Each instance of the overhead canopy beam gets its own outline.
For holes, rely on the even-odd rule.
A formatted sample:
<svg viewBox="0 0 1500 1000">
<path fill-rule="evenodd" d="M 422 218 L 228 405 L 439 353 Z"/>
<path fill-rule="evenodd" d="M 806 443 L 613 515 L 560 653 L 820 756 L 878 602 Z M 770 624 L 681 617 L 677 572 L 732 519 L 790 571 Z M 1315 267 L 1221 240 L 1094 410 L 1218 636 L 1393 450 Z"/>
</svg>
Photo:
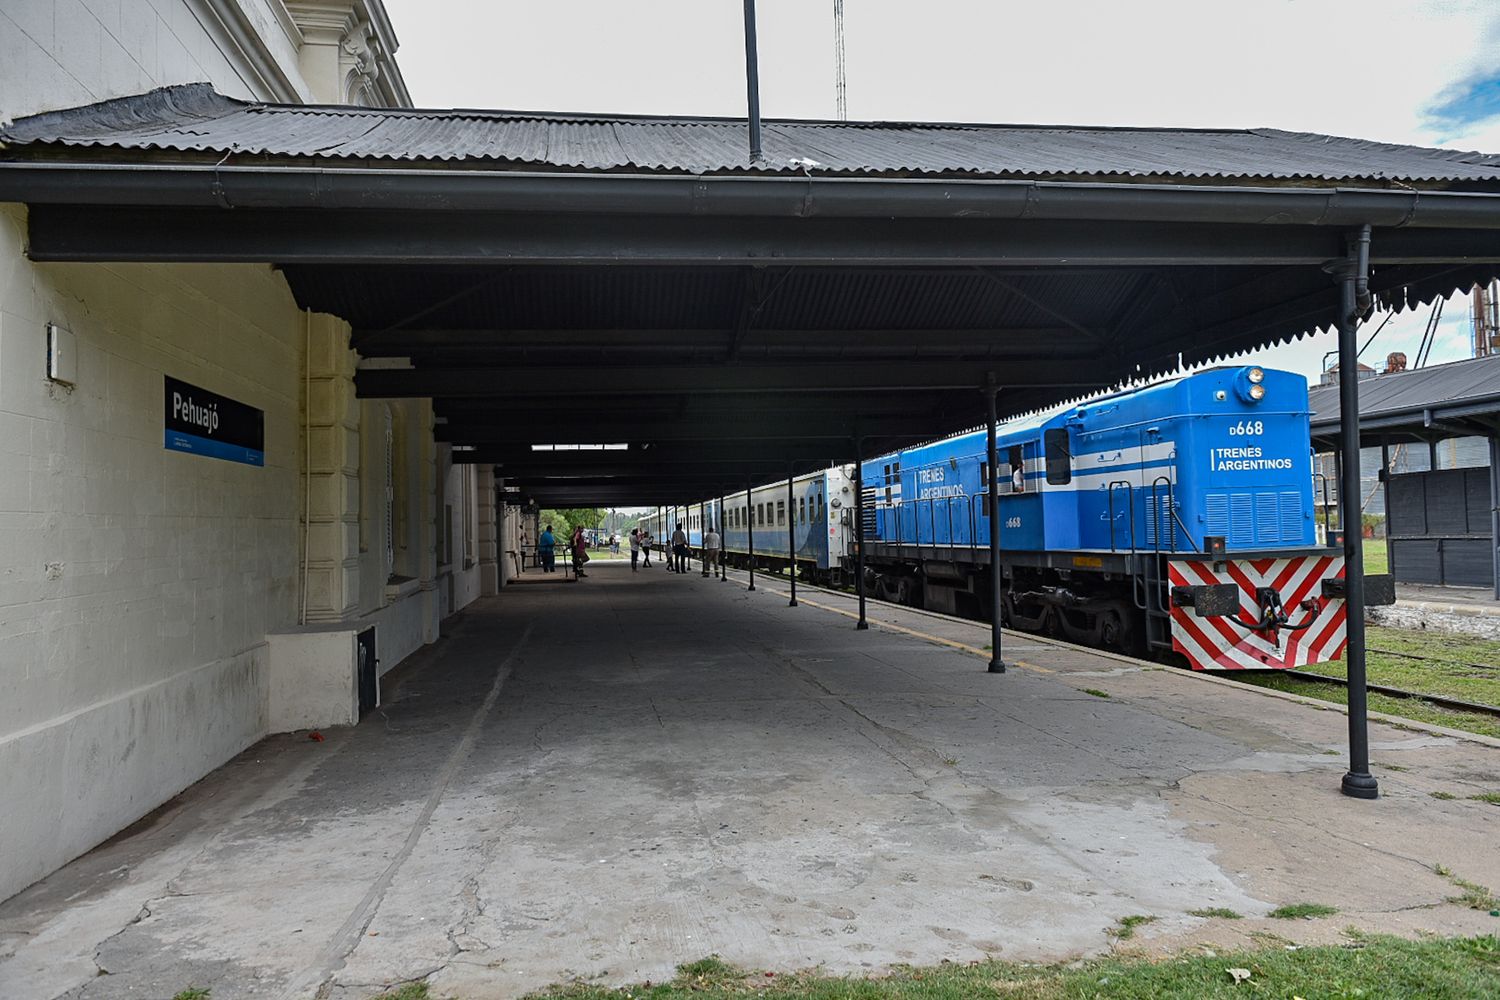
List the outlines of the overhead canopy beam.
<svg viewBox="0 0 1500 1000">
<path fill-rule="evenodd" d="M 596 418 L 550 419 L 541 425 L 519 417 L 503 422 L 491 422 L 478 415 L 435 426 L 436 440 L 457 444 L 492 445 L 635 443 L 715 442 L 768 440 L 787 441 L 847 441 L 857 433 L 875 438 L 949 434 L 961 419 L 953 415 L 932 415 L 918 411 L 907 417 L 878 417 L 855 421 L 837 418 L 813 421 L 798 416 L 790 419 L 773 410 L 749 422 L 718 418 L 685 420 L 670 418 L 635 419 L 602 414 Z"/>
<path fill-rule="evenodd" d="M 622 353 L 676 356 L 690 355 L 728 356 L 723 329 L 514 330 L 502 329 L 355 331 L 350 343 L 364 357 L 478 358 L 557 353 L 618 351 Z M 831 329 L 827 328 L 756 330 L 753 345 L 741 345 L 740 354 L 752 359 L 764 355 L 817 355 L 931 357 L 970 355 L 988 358 L 1008 356 L 1033 356 L 1038 343 L 1055 344 L 1075 334 L 1065 327 L 1018 327 L 1001 329 Z M 1079 348 L 1073 355 L 1088 358 L 1089 352 Z"/>
<path fill-rule="evenodd" d="M 0 162 L 0 200 L 43 204 L 199 207 L 240 212 L 270 208 L 392 210 L 456 213 L 496 212 L 673 217 L 708 217 L 1008 219 L 1230 223 L 1269 226 L 1315 226 L 1339 231 L 1365 223 L 1377 227 L 1500 229 L 1500 206 L 1484 194 L 1401 187 L 1207 185 L 1038 180 L 890 178 L 811 176 L 664 175 L 448 169 L 306 167 L 294 162 L 260 165 L 225 164 L 212 154 L 202 164 Z"/>
<path fill-rule="evenodd" d="M 355 374 L 358 395 L 365 398 L 428 397 L 598 396 L 622 393 L 622 380 L 637 376 L 650 379 L 646 384 L 625 387 L 627 394 L 678 392 L 696 395 L 730 393 L 825 393 L 859 391 L 897 392 L 910 389 L 972 389 L 984 381 L 985 369 L 971 364 L 920 361 L 846 364 L 672 366 L 646 369 L 573 367 L 361 369 Z M 1003 386 L 1041 386 L 1085 391 L 1108 385 L 1111 379 L 1102 363 L 1071 361 L 1064 367 L 1049 359 L 1010 362 L 998 373 Z"/>
<path fill-rule="evenodd" d="M 475 213 L 468 214 L 334 210 L 313 213 L 291 209 L 223 209 L 37 204 L 30 209 L 30 257 L 44 261 L 102 261 L 386 264 L 565 263 L 848 265 L 985 266 L 1071 263 L 1080 266 L 1314 265 L 1338 251 L 1339 232 L 1322 227 L 1156 222 L 1049 221 L 996 219 L 625 217 Z M 1500 247 L 1490 247 L 1490 259 L 1500 259 Z"/>
<path fill-rule="evenodd" d="M 492 462 L 505 467 L 507 477 L 513 467 L 565 470 L 606 464 L 631 468 L 661 468 L 674 466 L 728 463 L 778 462 L 840 459 L 849 452 L 850 446 L 846 440 L 842 442 L 815 441 L 739 440 L 731 451 L 712 441 L 681 442 L 665 446 L 652 446 L 605 450 L 531 450 L 527 445 L 491 445 L 453 452 L 453 458 L 470 464 Z"/>
</svg>

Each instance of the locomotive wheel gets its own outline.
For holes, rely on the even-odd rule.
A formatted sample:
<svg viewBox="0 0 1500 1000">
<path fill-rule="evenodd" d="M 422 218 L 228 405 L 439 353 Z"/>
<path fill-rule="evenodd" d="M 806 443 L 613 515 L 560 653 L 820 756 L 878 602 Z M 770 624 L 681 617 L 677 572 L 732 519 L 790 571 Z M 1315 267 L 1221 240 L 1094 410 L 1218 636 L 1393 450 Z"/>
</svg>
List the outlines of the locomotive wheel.
<svg viewBox="0 0 1500 1000">
<path fill-rule="evenodd" d="M 1105 611 L 1101 616 L 1099 628 L 1100 641 L 1102 646 L 1109 649 L 1123 649 L 1125 631 L 1123 623 L 1119 615 L 1115 610 Z"/>
</svg>

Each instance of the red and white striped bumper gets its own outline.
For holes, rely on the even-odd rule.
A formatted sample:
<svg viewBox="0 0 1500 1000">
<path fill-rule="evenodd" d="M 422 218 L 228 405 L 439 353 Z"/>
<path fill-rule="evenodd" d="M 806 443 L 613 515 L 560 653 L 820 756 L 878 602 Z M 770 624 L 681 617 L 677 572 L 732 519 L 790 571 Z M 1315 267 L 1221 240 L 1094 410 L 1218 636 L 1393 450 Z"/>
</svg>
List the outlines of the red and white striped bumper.
<svg viewBox="0 0 1500 1000">
<path fill-rule="evenodd" d="M 1254 630 L 1225 617 L 1196 617 L 1191 608 L 1170 607 L 1174 649 L 1184 655 L 1194 670 L 1293 669 L 1341 658 L 1346 639 L 1345 601 L 1322 597 L 1322 580 L 1344 577 L 1344 557 L 1311 555 L 1277 559 L 1232 559 L 1217 569 L 1211 561 L 1174 560 L 1167 563 L 1171 586 L 1236 585 L 1240 594 L 1239 622 L 1256 622 L 1261 619 L 1256 590 L 1267 586 L 1279 591 L 1289 624 L 1300 625 L 1312 616 L 1311 624 L 1304 629 Z"/>
</svg>

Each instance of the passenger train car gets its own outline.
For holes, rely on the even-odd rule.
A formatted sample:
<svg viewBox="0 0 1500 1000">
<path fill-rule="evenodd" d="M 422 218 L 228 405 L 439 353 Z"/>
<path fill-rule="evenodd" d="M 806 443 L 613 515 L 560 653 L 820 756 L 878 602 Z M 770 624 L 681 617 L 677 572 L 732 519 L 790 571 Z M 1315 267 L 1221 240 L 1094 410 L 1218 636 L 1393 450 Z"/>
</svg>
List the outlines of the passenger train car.
<svg viewBox="0 0 1500 1000">
<path fill-rule="evenodd" d="M 844 469 L 833 468 L 793 478 L 790 504 L 786 481 L 759 486 L 750 491 L 733 494 L 721 497 L 682 507 L 659 508 L 639 520 L 637 527 L 651 532 L 662 546 L 668 545 L 675 525 L 681 522 L 693 552 L 700 553 L 705 522 L 720 529 L 726 560 L 730 565 L 747 566 L 753 553 L 756 567 L 782 569 L 791 561 L 789 532 L 795 539 L 795 562 L 799 577 L 823 583 L 837 584 L 848 581 L 849 554 L 853 551 L 853 509 L 857 501 L 852 475 Z"/>
<path fill-rule="evenodd" d="M 1134 653 L 1176 654 L 1198 670 L 1292 668 L 1339 658 L 1345 645 L 1344 559 L 1336 533 L 1323 545 L 1315 521 L 1307 384 L 1298 374 L 1246 366 L 1208 370 L 1003 422 L 997 429 L 998 510 L 1005 624 Z M 989 479 L 986 434 L 983 429 L 867 460 L 863 467 L 863 531 L 866 583 L 878 598 L 949 613 L 986 618 L 991 602 Z M 857 548 L 851 466 L 796 479 L 797 566 L 802 574 L 833 583 L 853 576 Z M 747 511 L 743 494 L 727 500 L 730 562 L 747 562 L 752 519 L 756 565 L 786 564 L 785 483 L 756 488 Z M 1394 603 L 1391 577 L 1366 575 L 1367 604 Z M 658 512 L 641 522 L 663 541 L 670 537 L 671 513 Z M 694 550 L 700 546 L 702 516 L 696 507 L 682 509 Z M 720 523 L 716 502 L 707 509 L 711 523 Z"/>
<path fill-rule="evenodd" d="M 1321 545 L 1316 531 L 1307 385 L 1300 375 L 1249 366 L 1208 370 L 1162 383 L 1060 407 L 998 426 L 998 512 L 1006 620 L 1015 627 L 1130 651 L 1175 651 L 1195 669 L 1293 668 L 1340 657 L 1345 639 L 1342 549 Z M 883 597 L 959 614 L 988 608 L 990 523 L 986 437 L 983 430 L 881 457 L 865 465 L 867 579 Z M 1388 578 L 1370 577 L 1369 604 L 1395 600 Z"/>
</svg>

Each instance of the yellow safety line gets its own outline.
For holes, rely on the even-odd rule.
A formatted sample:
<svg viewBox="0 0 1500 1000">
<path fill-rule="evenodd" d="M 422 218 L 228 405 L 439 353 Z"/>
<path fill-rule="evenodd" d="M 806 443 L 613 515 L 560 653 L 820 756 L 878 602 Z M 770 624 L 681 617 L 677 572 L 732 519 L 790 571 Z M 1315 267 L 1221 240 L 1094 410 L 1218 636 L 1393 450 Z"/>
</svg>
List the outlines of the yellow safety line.
<svg viewBox="0 0 1500 1000">
<path fill-rule="evenodd" d="M 990 651 L 953 640 L 933 635 L 885 621 L 872 621 L 879 627 L 974 654 L 987 660 L 991 658 Z M 799 597 L 797 602 L 858 620 L 858 614 L 819 603 Z M 1011 660 L 1007 665 L 1011 665 L 1035 672 L 1048 674 L 1055 673 L 1055 670 L 1019 660 Z M 791 596 L 785 591 L 775 591 L 763 586 L 760 590 L 786 597 Z"/>
</svg>

